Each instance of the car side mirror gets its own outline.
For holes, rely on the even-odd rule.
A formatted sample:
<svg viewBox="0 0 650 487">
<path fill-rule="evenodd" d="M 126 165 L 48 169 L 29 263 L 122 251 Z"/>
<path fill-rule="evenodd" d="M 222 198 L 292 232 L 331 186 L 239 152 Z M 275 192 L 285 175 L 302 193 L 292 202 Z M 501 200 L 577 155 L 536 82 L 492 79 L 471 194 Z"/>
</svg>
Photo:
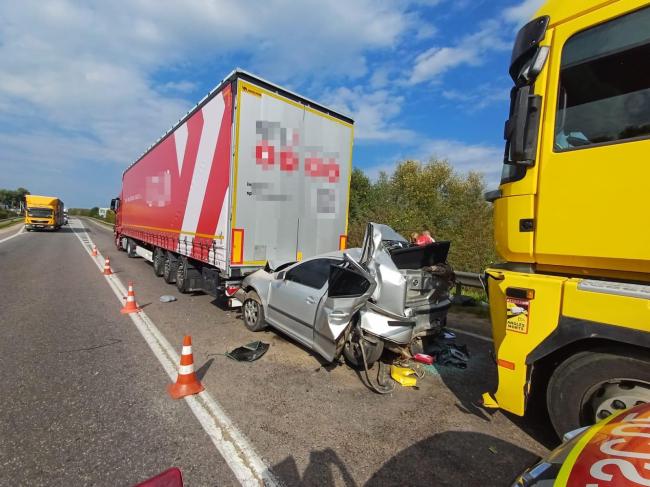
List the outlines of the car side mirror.
<svg viewBox="0 0 650 487">
<path fill-rule="evenodd" d="M 286 271 L 282 271 L 278 273 L 277 272 L 276 279 L 279 280 L 284 280 L 286 276 Z"/>
</svg>

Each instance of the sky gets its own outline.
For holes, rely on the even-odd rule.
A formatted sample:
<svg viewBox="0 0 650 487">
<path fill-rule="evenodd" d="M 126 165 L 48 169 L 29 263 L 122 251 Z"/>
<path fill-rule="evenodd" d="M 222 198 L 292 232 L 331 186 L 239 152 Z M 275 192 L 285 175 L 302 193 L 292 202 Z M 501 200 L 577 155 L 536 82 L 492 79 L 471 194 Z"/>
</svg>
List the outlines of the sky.
<svg viewBox="0 0 650 487">
<path fill-rule="evenodd" d="M 26 187 L 34 194 L 58 195 L 69 207 L 105 206 L 120 192 L 121 172 L 237 66 L 351 116 L 355 121 L 353 164 L 374 178 L 406 158 L 427 161 L 433 157 L 448 160 L 460 174 L 472 170 L 484 173 L 488 188 L 497 185 L 503 151 L 503 125 L 507 116 L 510 81 L 507 72 L 512 44 L 518 28 L 533 17 L 542 0 L 253 0 L 126 0 L 73 2 L 65 0 L 0 0 L 0 188 Z"/>
</svg>

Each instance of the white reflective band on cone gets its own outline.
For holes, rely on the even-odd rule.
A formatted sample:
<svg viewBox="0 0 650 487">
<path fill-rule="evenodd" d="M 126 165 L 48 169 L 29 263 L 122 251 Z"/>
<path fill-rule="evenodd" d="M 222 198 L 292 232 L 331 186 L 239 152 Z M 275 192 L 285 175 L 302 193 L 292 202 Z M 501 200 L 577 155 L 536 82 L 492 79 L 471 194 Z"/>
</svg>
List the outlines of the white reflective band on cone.
<svg viewBox="0 0 650 487">
<path fill-rule="evenodd" d="M 192 354 L 192 347 L 190 346 L 183 346 L 182 348 L 181 355 L 188 355 Z"/>
<path fill-rule="evenodd" d="M 186 375 L 194 372 L 194 368 L 193 364 L 189 365 L 180 365 L 178 370 L 179 374 L 184 375 Z"/>
</svg>

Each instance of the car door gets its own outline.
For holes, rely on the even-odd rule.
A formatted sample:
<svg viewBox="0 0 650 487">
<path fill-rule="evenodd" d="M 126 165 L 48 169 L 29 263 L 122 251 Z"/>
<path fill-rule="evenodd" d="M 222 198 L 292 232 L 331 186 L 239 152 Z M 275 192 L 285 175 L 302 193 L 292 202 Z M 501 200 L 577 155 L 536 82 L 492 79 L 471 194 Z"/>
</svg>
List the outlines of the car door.
<svg viewBox="0 0 650 487">
<path fill-rule="evenodd" d="M 341 261 L 330 258 L 315 258 L 293 266 L 285 272 L 280 272 L 271 283 L 267 311 L 267 318 L 270 323 L 289 334 L 302 343 L 311 348 L 312 344 L 314 322 L 318 305 L 326 290 L 330 265 Z"/>
<path fill-rule="evenodd" d="M 328 360 L 332 361 L 336 354 L 336 345 L 355 314 L 363 307 L 376 288 L 376 281 L 370 274 L 348 255 L 344 255 L 344 262 L 330 266 L 326 294 L 319 304 L 314 330 L 313 349 Z"/>
</svg>

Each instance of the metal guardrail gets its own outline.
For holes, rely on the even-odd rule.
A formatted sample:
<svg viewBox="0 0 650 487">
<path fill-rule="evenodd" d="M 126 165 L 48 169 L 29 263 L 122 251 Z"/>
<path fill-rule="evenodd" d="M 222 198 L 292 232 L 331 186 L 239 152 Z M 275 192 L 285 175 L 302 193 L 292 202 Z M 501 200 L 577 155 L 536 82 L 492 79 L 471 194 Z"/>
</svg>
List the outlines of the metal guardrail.
<svg viewBox="0 0 650 487">
<path fill-rule="evenodd" d="M 481 274 L 468 272 L 459 271 L 455 271 L 456 294 L 461 296 L 462 286 L 479 288 L 482 289 L 484 288 L 481 278 Z"/>
<path fill-rule="evenodd" d="M 14 221 L 18 221 L 24 219 L 24 217 L 22 216 L 15 216 L 17 217 L 13 217 L 4 219 L 0 219 L 0 224 Z"/>
</svg>

